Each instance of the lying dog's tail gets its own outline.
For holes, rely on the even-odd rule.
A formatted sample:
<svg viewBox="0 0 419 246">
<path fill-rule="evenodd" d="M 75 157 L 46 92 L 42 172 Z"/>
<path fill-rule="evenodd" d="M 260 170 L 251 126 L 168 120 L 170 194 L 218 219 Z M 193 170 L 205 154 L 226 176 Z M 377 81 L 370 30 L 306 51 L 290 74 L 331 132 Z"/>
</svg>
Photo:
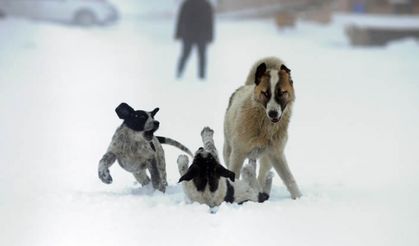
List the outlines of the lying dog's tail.
<svg viewBox="0 0 419 246">
<path fill-rule="evenodd" d="M 159 136 L 157 136 L 158 141 L 162 144 L 167 144 L 178 148 L 188 154 L 192 157 L 193 157 L 193 155 L 191 151 L 186 147 L 182 144 L 177 141 L 170 138 Z"/>
</svg>

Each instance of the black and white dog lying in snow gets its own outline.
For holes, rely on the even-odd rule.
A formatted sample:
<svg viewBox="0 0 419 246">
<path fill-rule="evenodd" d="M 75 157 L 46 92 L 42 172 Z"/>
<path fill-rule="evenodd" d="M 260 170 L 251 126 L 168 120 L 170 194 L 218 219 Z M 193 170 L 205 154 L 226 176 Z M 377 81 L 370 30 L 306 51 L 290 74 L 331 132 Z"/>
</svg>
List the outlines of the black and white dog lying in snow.
<svg viewBox="0 0 419 246">
<path fill-rule="evenodd" d="M 183 145 L 173 139 L 162 137 L 158 137 L 154 136 L 154 132 L 159 128 L 159 122 L 154 119 L 155 114 L 159 111 L 159 107 L 150 112 L 139 110 L 135 110 L 126 103 L 121 103 L 115 110 L 119 118 L 124 120 L 123 124 L 116 130 L 106 153 L 99 162 L 98 171 L 98 176 L 104 183 L 108 184 L 112 183 L 112 178 L 109 171 L 110 166 L 117 160 L 121 167 L 134 175 L 135 179 L 143 186 L 151 182 L 146 172 L 147 168 L 149 171 L 153 188 L 164 192 L 167 186 L 166 169 L 164 151 L 161 145 L 163 143 L 171 145 L 179 148 L 192 156 L 192 152 Z"/>
<path fill-rule="evenodd" d="M 256 177 L 256 160 L 252 158 L 249 164 L 244 167 L 242 171 L 242 180 L 235 180 L 235 174 L 221 165 L 218 156 L 213 139 L 213 130 L 205 126 L 201 133 L 202 139 L 204 144 L 204 148 L 199 148 L 196 153 L 190 167 L 188 167 L 188 157 L 184 155 L 180 155 L 177 161 L 179 170 L 181 177 L 179 182 L 183 182 L 183 189 L 188 202 L 198 202 L 202 204 L 206 204 L 211 207 L 219 206 L 223 201 L 233 203 L 233 202 L 242 203 L 248 201 L 263 202 L 269 198 L 272 182 L 273 173 L 271 172 L 267 177 L 264 183 L 260 186 Z"/>
</svg>

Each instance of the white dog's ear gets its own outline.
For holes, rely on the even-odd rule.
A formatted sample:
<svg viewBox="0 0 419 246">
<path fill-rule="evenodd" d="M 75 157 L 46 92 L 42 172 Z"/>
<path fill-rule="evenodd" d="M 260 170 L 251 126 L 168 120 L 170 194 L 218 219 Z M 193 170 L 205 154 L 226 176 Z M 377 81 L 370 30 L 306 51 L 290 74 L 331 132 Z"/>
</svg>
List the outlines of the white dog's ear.
<svg viewBox="0 0 419 246">
<path fill-rule="evenodd" d="M 135 110 L 126 103 L 121 103 L 115 110 L 117 114 L 120 119 L 125 119 Z"/>
<path fill-rule="evenodd" d="M 158 106 L 157 108 L 156 108 L 152 111 L 150 113 L 153 118 L 155 115 L 159 110 Z"/>
<path fill-rule="evenodd" d="M 227 178 L 229 178 L 233 183 L 235 180 L 235 173 L 227 169 L 220 165 L 218 165 L 216 169 L 216 173 L 221 176 Z"/>
<path fill-rule="evenodd" d="M 259 85 L 259 84 L 261 80 L 261 76 L 262 78 L 263 74 L 265 74 L 267 68 L 265 63 L 261 63 L 257 68 L 255 74 L 255 84 L 258 85 Z"/>
<path fill-rule="evenodd" d="M 282 64 L 280 68 L 280 69 L 286 71 L 289 75 L 291 71 L 289 68 L 283 64 Z"/>
</svg>

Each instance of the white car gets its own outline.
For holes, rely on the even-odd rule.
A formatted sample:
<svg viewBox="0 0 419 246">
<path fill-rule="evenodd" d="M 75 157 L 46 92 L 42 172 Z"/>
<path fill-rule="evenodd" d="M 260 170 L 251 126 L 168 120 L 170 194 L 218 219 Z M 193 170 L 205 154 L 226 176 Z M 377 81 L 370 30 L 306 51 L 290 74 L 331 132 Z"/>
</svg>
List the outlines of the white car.
<svg viewBox="0 0 419 246">
<path fill-rule="evenodd" d="M 0 0 L 0 16 L 20 16 L 35 19 L 39 19 L 72 23 L 83 25 L 106 24 L 115 21 L 118 17 L 118 13 L 115 7 L 105 0 Z"/>
</svg>

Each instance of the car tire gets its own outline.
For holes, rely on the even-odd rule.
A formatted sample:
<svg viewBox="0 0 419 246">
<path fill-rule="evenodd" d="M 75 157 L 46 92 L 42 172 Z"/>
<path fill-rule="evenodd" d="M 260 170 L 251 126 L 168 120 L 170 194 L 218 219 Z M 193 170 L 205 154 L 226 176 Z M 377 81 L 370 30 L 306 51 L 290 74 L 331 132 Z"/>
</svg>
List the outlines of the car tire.
<svg viewBox="0 0 419 246">
<path fill-rule="evenodd" d="M 97 19 L 95 15 L 92 11 L 88 10 L 80 10 L 76 12 L 74 19 L 74 23 L 81 26 L 91 26 L 97 23 Z"/>
</svg>

